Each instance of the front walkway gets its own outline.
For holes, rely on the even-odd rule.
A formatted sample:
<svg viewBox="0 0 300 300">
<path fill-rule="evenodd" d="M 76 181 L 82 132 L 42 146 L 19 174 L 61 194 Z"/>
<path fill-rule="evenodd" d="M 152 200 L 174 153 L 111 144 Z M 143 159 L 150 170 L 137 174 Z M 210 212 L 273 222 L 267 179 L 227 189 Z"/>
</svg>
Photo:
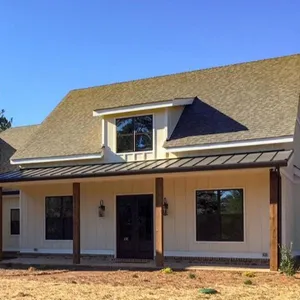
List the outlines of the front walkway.
<svg viewBox="0 0 300 300">
<path fill-rule="evenodd" d="M 155 270 L 159 269 L 155 266 L 155 261 L 151 260 L 140 261 L 124 260 L 106 260 L 93 256 L 89 257 L 85 256 L 81 258 L 81 265 L 74 265 L 71 256 L 62 256 L 56 255 L 54 256 L 46 256 L 24 257 L 11 258 L 5 259 L 0 262 L 0 267 L 22 268 L 31 266 L 36 267 L 59 268 L 91 269 L 116 270 L 120 269 L 125 270 Z M 175 270 L 215 270 L 242 271 L 269 272 L 269 268 L 265 266 L 248 266 L 213 264 L 207 264 L 184 261 L 171 260 L 165 261 L 165 267 L 169 267 Z"/>
</svg>

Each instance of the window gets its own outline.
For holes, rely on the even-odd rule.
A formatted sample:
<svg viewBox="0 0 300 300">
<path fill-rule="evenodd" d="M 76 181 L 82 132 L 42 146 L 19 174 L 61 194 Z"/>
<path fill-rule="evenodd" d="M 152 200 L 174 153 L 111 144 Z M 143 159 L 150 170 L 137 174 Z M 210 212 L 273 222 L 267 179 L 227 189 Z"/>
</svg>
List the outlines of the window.
<svg viewBox="0 0 300 300">
<path fill-rule="evenodd" d="M 72 196 L 62 196 L 60 197 L 46 197 L 46 240 L 73 240 L 73 200 Z"/>
<path fill-rule="evenodd" d="M 11 218 L 10 225 L 11 235 L 19 235 L 20 233 L 20 210 L 18 209 L 11 209 L 10 214 Z"/>
<path fill-rule="evenodd" d="M 243 189 L 227 189 L 225 190 L 210 190 L 196 191 L 196 237 L 197 241 L 244 241 L 244 227 L 243 204 Z"/>
<path fill-rule="evenodd" d="M 152 115 L 148 115 L 144 116 L 140 116 L 128 118 L 124 118 L 116 119 L 117 135 L 117 153 L 127 152 L 146 151 L 153 149 L 153 120 Z"/>
</svg>

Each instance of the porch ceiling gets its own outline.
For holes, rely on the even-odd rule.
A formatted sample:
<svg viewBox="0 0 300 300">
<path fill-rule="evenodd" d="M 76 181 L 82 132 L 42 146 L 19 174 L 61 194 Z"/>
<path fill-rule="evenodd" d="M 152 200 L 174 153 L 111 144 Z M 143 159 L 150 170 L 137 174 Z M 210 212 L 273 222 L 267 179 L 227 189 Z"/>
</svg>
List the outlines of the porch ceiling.
<svg viewBox="0 0 300 300">
<path fill-rule="evenodd" d="M 153 160 L 130 162 L 110 163 L 69 166 L 34 168 L 22 169 L 6 173 L 0 174 L 0 183 L 13 182 L 62 179 L 97 177 L 103 177 L 140 174 L 148 174 L 197 171 L 253 168 L 272 167 L 286 166 L 293 150 L 277 150 L 275 151 L 265 151 L 227 154 L 221 155 L 213 155 L 167 159 Z"/>
</svg>

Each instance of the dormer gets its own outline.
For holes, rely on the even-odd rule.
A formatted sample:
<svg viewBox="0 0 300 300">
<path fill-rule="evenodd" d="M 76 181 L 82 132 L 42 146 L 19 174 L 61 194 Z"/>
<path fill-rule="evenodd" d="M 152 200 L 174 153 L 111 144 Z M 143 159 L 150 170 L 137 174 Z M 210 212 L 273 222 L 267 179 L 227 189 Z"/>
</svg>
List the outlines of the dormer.
<svg viewBox="0 0 300 300">
<path fill-rule="evenodd" d="M 105 151 L 104 161 L 130 161 L 154 159 L 167 157 L 163 146 L 165 142 L 170 136 L 176 125 L 185 106 L 193 104 L 194 97 L 190 98 L 178 98 L 157 103 L 151 103 L 134 105 L 122 107 L 95 110 L 92 116 L 101 118 L 102 136 L 102 140 Z"/>
</svg>

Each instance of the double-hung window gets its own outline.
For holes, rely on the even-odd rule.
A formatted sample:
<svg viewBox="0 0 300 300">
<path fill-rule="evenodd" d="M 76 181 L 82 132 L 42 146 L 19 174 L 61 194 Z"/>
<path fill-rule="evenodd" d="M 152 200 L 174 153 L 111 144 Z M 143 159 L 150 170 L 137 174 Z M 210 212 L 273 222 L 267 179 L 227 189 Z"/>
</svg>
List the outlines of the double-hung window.
<svg viewBox="0 0 300 300">
<path fill-rule="evenodd" d="M 143 116 L 139 116 L 127 118 L 120 118 L 116 119 L 117 137 L 117 153 L 127 152 L 148 151 L 153 150 L 153 119 L 152 115 L 147 115 Z"/>
<path fill-rule="evenodd" d="M 243 189 L 223 189 L 221 190 L 200 190 L 196 191 L 196 241 L 244 241 L 244 200 Z"/>
<path fill-rule="evenodd" d="M 46 240 L 73 240 L 73 200 L 72 196 L 56 196 L 54 197 L 46 197 L 45 201 L 46 203 Z"/>
</svg>

